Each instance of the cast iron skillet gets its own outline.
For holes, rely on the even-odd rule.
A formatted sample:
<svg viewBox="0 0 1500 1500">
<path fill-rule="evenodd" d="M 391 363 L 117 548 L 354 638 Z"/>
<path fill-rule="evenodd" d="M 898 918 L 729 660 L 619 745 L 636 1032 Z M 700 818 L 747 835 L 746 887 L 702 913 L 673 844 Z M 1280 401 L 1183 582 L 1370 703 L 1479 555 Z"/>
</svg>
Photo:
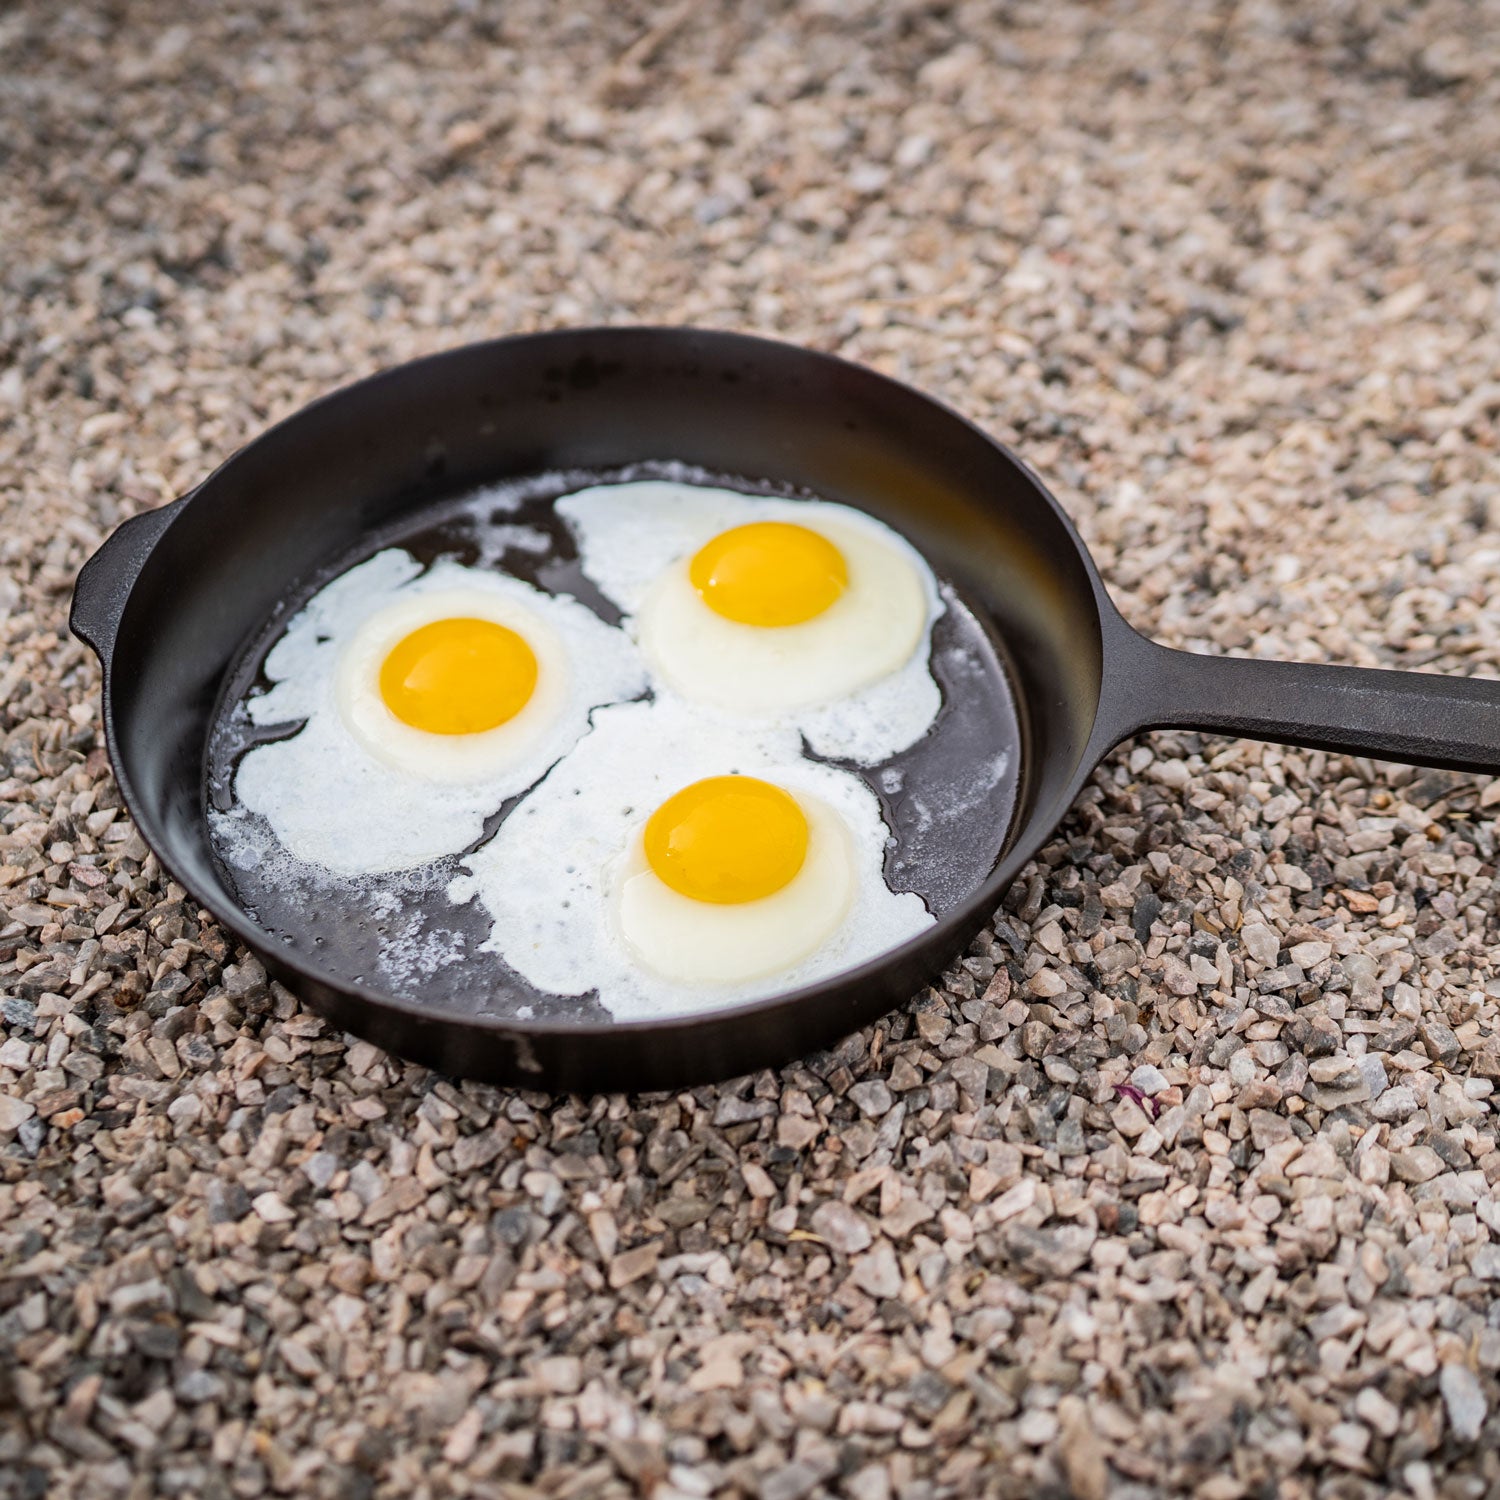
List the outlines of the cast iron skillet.
<svg viewBox="0 0 1500 1500">
<path fill-rule="evenodd" d="M 101 657 L 107 743 L 125 803 L 164 866 L 283 980 L 343 1028 L 448 1073 L 571 1091 L 656 1088 L 742 1073 L 813 1051 L 903 1002 L 966 945 L 1056 826 L 1099 759 L 1122 739 L 1148 728 L 1183 727 L 1462 770 L 1500 771 L 1500 681 L 1192 655 L 1164 648 L 1138 635 L 1118 614 L 1072 525 L 1038 479 L 1005 448 L 953 412 L 900 383 L 830 356 L 738 334 L 667 328 L 604 328 L 523 336 L 461 348 L 378 374 L 316 402 L 259 437 L 178 502 L 124 522 L 79 574 L 71 626 Z M 973 829 L 996 852 L 989 874 L 918 940 L 861 969 L 782 997 L 695 1017 L 625 1024 L 467 1013 L 401 998 L 324 968 L 265 932 L 236 898 L 209 846 L 204 784 L 206 742 L 226 671 L 300 581 L 447 496 L 507 478 L 564 469 L 606 473 L 667 458 L 859 505 L 906 534 L 994 631 L 1019 711 L 1021 766 L 1010 827 Z"/>
</svg>

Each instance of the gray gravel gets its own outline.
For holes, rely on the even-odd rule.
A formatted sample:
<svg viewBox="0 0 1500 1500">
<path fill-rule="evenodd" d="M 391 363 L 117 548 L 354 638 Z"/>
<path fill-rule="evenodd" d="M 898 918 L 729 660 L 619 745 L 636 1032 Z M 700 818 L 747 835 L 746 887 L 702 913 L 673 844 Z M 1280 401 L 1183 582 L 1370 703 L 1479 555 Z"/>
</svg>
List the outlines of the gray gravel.
<svg viewBox="0 0 1500 1500">
<path fill-rule="evenodd" d="M 1500 10 L 1494 3 L 1090 6 L 863 3 L 745 6 L 340 4 L 188 14 L 166 3 L 60 9 L 33 0 L 0 13 L 0 1409 L 0 1476 L 22 1497 L 848 1496 L 850 1500 L 963 1496 L 1477 1500 L 1500 1489 L 1499 969 L 1494 958 L 1497 782 L 1188 735 L 1150 736 L 1115 753 L 969 954 L 901 1013 L 785 1071 L 670 1096 L 558 1099 L 451 1083 L 328 1030 L 167 883 L 125 817 L 99 745 L 96 667 L 63 627 L 73 571 L 118 519 L 177 494 L 276 415 L 377 366 L 484 335 L 578 320 L 685 320 L 765 330 L 845 353 L 917 382 L 1014 442 L 1057 486 L 1132 621 L 1190 648 L 1500 674 L 1500 177 Z"/>
</svg>

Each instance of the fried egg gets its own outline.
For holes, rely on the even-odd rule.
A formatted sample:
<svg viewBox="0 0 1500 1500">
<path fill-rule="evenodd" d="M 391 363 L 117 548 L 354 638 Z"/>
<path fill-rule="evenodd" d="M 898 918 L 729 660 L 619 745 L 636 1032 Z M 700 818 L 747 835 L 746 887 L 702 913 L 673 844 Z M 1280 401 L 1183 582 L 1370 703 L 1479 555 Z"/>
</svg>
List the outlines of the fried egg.
<svg viewBox="0 0 1500 1500">
<path fill-rule="evenodd" d="M 495 770 L 524 764 L 539 738 L 557 721 L 570 692 L 572 674 L 567 647 L 535 603 L 493 588 L 465 583 L 404 594 L 358 625 L 341 653 L 334 679 L 334 695 L 342 720 L 370 755 L 427 780 L 461 783 L 482 779 Z"/>
<path fill-rule="evenodd" d="M 529 788 L 585 733 L 593 708 L 641 694 L 647 677 L 629 638 L 571 598 L 547 595 L 514 578 L 441 560 L 426 570 L 405 551 L 389 548 L 343 574 L 318 592 L 293 619 L 264 662 L 270 689 L 245 701 L 253 726 L 303 723 L 290 737 L 259 745 L 241 758 L 233 789 L 241 806 L 264 817 L 282 846 L 296 858 L 346 877 L 408 869 L 471 846 L 505 800 Z"/>
<path fill-rule="evenodd" d="M 909 542 L 866 513 L 830 502 L 782 500 L 669 480 L 593 486 L 559 499 L 556 508 L 577 535 L 583 570 L 622 611 L 658 682 L 687 701 L 753 722 L 782 722 L 798 728 L 816 754 L 873 765 L 910 746 L 931 726 L 942 700 L 929 668 L 930 627 L 945 607 L 930 568 Z"/>
<path fill-rule="evenodd" d="M 629 846 L 610 893 L 611 909 L 625 944 L 643 965 L 665 978 L 689 984 L 732 984 L 789 969 L 816 949 L 841 922 L 854 898 L 853 844 L 841 818 L 819 799 L 802 790 L 795 795 L 778 782 L 741 774 L 713 776 L 687 784 L 656 808 Z"/>
<path fill-rule="evenodd" d="M 935 920 L 917 895 L 890 891 L 882 873 L 890 837 L 874 793 L 853 773 L 804 759 L 797 731 L 779 725 L 744 726 L 710 718 L 680 700 L 660 698 L 599 709 L 589 733 L 510 814 L 489 842 L 465 858 L 447 894 L 459 905 L 478 898 L 494 923 L 486 947 L 542 992 L 573 996 L 591 993 L 619 1020 L 687 1014 L 788 990 L 871 960 L 925 930 Z"/>
</svg>

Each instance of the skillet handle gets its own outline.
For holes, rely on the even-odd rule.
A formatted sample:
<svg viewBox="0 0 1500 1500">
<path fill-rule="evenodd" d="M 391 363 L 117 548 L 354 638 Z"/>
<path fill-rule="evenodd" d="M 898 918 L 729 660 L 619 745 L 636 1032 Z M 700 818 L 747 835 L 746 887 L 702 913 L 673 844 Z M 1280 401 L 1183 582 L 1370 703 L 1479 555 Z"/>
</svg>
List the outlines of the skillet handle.
<svg viewBox="0 0 1500 1500">
<path fill-rule="evenodd" d="M 1468 772 L 1500 773 L 1500 681 L 1426 673 L 1200 655 L 1162 647 L 1128 628 L 1118 642 L 1124 660 L 1109 672 L 1115 683 L 1102 716 L 1117 740 L 1147 729 L 1184 728 L 1291 744 L 1314 749 Z"/>
<path fill-rule="evenodd" d="M 72 633 L 94 650 L 106 671 L 110 668 L 116 636 L 128 597 L 155 544 L 189 496 L 184 496 L 162 507 L 136 515 L 121 523 L 82 566 L 75 583 L 69 622 Z"/>
</svg>

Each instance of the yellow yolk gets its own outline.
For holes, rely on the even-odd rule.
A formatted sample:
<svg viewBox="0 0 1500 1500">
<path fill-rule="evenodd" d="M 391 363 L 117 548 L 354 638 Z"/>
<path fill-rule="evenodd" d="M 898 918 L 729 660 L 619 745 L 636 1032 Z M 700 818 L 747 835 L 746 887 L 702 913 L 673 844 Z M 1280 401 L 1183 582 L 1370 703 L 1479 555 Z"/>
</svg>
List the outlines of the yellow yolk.
<svg viewBox="0 0 1500 1500">
<path fill-rule="evenodd" d="M 531 698 L 539 673 L 535 654 L 522 636 L 494 621 L 476 618 L 453 618 L 434 621 L 408 634 L 388 653 L 380 672 L 380 693 L 387 707 L 399 720 L 418 730 L 440 735 L 463 735 L 491 730 L 515 717 Z"/>
<path fill-rule="evenodd" d="M 808 822 L 796 800 L 778 786 L 747 776 L 719 776 L 692 783 L 671 797 L 648 819 L 643 836 L 647 864 L 669 888 L 691 899 L 718 904 L 740 904 L 769 896 L 788 884 L 802 867 L 808 848 Z"/>
<path fill-rule="evenodd" d="M 776 627 L 800 624 L 824 612 L 840 597 L 848 583 L 847 565 L 841 551 L 824 536 L 805 527 L 785 522 L 757 522 L 736 527 L 713 538 L 692 558 L 688 574 L 693 585 L 710 609 L 729 620 L 754 626 Z"/>
</svg>

